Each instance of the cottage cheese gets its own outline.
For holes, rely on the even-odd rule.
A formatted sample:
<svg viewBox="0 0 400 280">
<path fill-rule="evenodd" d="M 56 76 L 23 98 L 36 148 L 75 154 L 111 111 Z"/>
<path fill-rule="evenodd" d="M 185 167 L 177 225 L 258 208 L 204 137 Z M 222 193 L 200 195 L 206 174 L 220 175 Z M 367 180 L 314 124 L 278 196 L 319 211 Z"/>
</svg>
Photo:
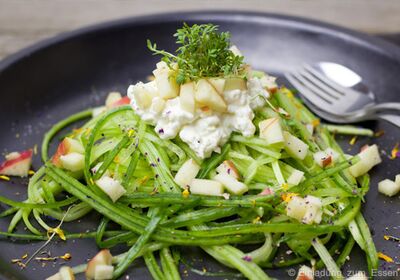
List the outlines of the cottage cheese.
<svg viewBox="0 0 400 280">
<path fill-rule="evenodd" d="M 151 105 L 146 109 L 140 108 L 137 103 L 135 91 L 144 89 L 152 94 L 157 90 L 154 82 L 150 82 L 146 84 L 140 83 L 132 85 L 128 88 L 128 95 L 131 100 L 131 105 L 141 119 L 155 126 L 155 130 L 161 139 L 171 139 L 179 135 L 182 140 L 189 145 L 192 150 L 201 158 L 209 157 L 214 152 L 220 152 L 221 146 L 227 142 L 232 132 L 238 132 L 245 136 L 250 136 L 254 135 L 256 129 L 252 121 L 254 117 L 254 110 L 265 105 L 265 98 L 269 98 L 269 93 L 263 86 L 262 80 L 258 78 L 252 78 L 247 81 L 247 90 L 238 90 L 224 91 L 223 96 L 227 106 L 227 112 L 223 113 L 214 112 L 210 110 L 205 112 L 198 108 L 193 114 L 182 109 L 180 105 L 179 97 L 167 100 L 164 105 L 160 97 L 155 96 L 152 100 Z"/>
</svg>

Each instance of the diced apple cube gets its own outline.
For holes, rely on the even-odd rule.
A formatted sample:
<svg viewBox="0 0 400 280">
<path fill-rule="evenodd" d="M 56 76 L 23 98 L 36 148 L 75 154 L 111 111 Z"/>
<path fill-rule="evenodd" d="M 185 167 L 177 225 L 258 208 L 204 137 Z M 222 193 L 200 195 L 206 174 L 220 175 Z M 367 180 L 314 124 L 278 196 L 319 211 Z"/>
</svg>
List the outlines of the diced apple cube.
<svg viewBox="0 0 400 280">
<path fill-rule="evenodd" d="M 63 167 L 60 161 L 60 157 L 68 154 L 73 153 L 83 154 L 84 152 L 84 148 L 82 144 L 77 140 L 69 137 L 67 137 L 63 139 L 63 140 L 59 145 L 56 151 L 51 160 L 53 164 L 59 167 Z"/>
<path fill-rule="evenodd" d="M 218 174 L 212 179 L 219 182 L 231 193 L 237 195 L 241 195 L 249 190 L 248 189 L 248 188 L 244 183 L 240 182 L 232 176 L 231 176 L 226 173 L 220 173 L 222 174 Z"/>
<path fill-rule="evenodd" d="M 388 179 L 386 179 L 378 183 L 378 188 L 379 192 L 388 196 L 391 197 L 397 194 L 400 190 L 400 185 L 393 181 Z"/>
<path fill-rule="evenodd" d="M 314 280 L 314 274 L 313 269 L 305 265 L 302 265 L 299 270 L 297 275 L 296 280 Z"/>
<path fill-rule="evenodd" d="M 247 90 L 247 84 L 245 79 L 240 77 L 232 77 L 230 78 L 226 78 L 224 89 L 224 91 L 239 90 Z"/>
<path fill-rule="evenodd" d="M 293 186 L 295 186 L 297 185 L 303 180 L 304 176 L 304 172 L 303 172 L 299 170 L 295 169 L 291 174 L 287 180 L 287 183 Z"/>
<path fill-rule="evenodd" d="M 223 95 L 225 84 L 225 79 L 223 78 L 208 78 L 208 81 L 220 95 Z"/>
<path fill-rule="evenodd" d="M 360 161 L 350 167 L 349 170 L 352 176 L 357 177 L 358 177 L 365 174 L 366 173 L 376 165 L 382 162 L 379 152 L 378 147 L 375 143 L 374 145 L 370 146 L 359 153 Z"/>
<path fill-rule="evenodd" d="M 105 102 L 105 106 L 107 107 L 111 107 L 111 105 L 120 100 L 122 97 L 121 93 L 117 92 L 110 92 L 107 97 Z"/>
<path fill-rule="evenodd" d="M 280 122 L 278 117 L 273 117 L 275 118 L 270 118 L 262 121 L 259 123 L 260 137 L 261 138 L 265 139 L 268 145 L 270 145 L 284 142 L 284 139 Z"/>
<path fill-rule="evenodd" d="M 75 280 L 75 277 L 73 271 L 70 267 L 66 266 L 64 266 L 59 269 L 60 280 Z"/>
<path fill-rule="evenodd" d="M 96 181 L 96 184 L 110 197 L 113 202 L 117 201 L 122 195 L 126 193 L 126 191 L 122 186 L 119 181 L 107 176 L 103 176 L 103 177 Z"/>
<path fill-rule="evenodd" d="M 339 153 L 334 150 L 331 148 L 327 148 L 325 151 L 326 154 L 331 156 L 333 161 L 335 162 L 336 161 L 339 159 Z"/>
<path fill-rule="evenodd" d="M 180 105 L 182 109 L 190 113 L 194 114 L 195 110 L 195 93 L 194 84 L 195 83 L 191 82 L 190 83 L 186 83 L 180 86 L 180 95 L 179 97 L 180 99 Z"/>
<path fill-rule="evenodd" d="M 162 98 L 157 96 L 152 99 L 152 103 L 150 109 L 155 112 L 157 113 L 161 113 L 164 109 L 166 104 L 166 101 Z"/>
<path fill-rule="evenodd" d="M 224 190 L 224 189 L 221 183 L 213 180 L 201 179 L 194 179 L 189 183 L 190 188 L 190 192 L 193 194 L 205 195 L 218 196 L 223 194 Z"/>
<path fill-rule="evenodd" d="M 306 206 L 306 211 L 301 221 L 304 223 L 309 224 L 316 223 L 320 223 L 322 218 L 322 203 L 320 199 L 316 197 L 309 195 L 307 195 L 304 199 Z"/>
<path fill-rule="evenodd" d="M 271 76 L 267 75 L 266 75 L 262 77 L 261 76 L 260 80 L 262 87 L 267 89 L 268 91 L 272 92 L 276 90 L 278 86 L 277 85 L 276 81 L 276 77 Z"/>
<path fill-rule="evenodd" d="M 231 160 L 225 160 L 224 162 L 219 165 L 216 169 L 217 173 L 220 174 L 227 174 L 235 178 L 235 179 L 239 179 L 240 177 L 240 175 L 237 169 Z"/>
<path fill-rule="evenodd" d="M 138 83 L 134 85 L 130 85 L 128 88 L 128 96 L 132 99 L 133 99 L 138 108 L 142 109 L 146 109 L 150 107 L 152 100 L 155 96 L 155 93 L 149 90 L 148 86 L 141 82 Z M 151 83 L 153 82 L 148 82 Z"/>
<path fill-rule="evenodd" d="M 161 61 L 157 63 L 156 64 L 156 68 L 159 69 L 163 69 L 161 70 L 168 69 L 168 65 L 167 64 L 165 61 Z"/>
<path fill-rule="evenodd" d="M 7 161 L 16 159 L 20 157 L 22 155 L 18 152 L 12 152 L 6 155 L 5 156 L 5 157 Z"/>
<path fill-rule="evenodd" d="M 177 184 L 183 188 L 187 187 L 190 183 L 197 175 L 200 169 L 200 167 L 193 159 L 189 159 L 182 165 L 176 174 L 174 179 Z"/>
<path fill-rule="evenodd" d="M 155 77 L 155 81 L 160 97 L 164 98 L 165 99 L 171 99 L 177 97 L 179 93 L 179 86 L 176 82 L 174 72 L 168 69 L 158 69 L 154 71 L 153 72 L 153 73 Z"/>
<path fill-rule="evenodd" d="M 13 176 L 18 176 L 23 177 L 28 176 L 28 174 L 32 161 L 32 150 L 25 150 L 27 151 L 19 152 L 14 152 L 5 157 L 9 159 L 0 164 L 0 174 L 2 175 Z"/>
<path fill-rule="evenodd" d="M 315 153 L 314 152 L 313 156 L 315 163 L 317 163 L 319 166 L 324 167 L 329 165 L 333 162 L 332 157 L 333 156 L 329 155 L 324 151 L 320 151 Z"/>
<path fill-rule="evenodd" d="M 77 140 L 69 137 L 67 137 L 62 141 L 65 141 L 67 146 L 69 146 L 67 153 L 69 153 L 74 152 L 83 154 L 85 151 L 83 146 L 80 141 Z"/>
<path fill-rule="evenodd" d="M 112 263 L 112 255 L 111 255 L 109 250 L 107 249 L 103 249 L 92 258 L 88 263 L 85 273 L 85 275 L 87 279 L 95 279 L 96 266 L 100 265 L 106 265 L 110 266 Z"/>
<path fill-rule="evenodd" d="M 305 202 L 303 198 L 298 196 L 293 196 L 288 203 L 286 208 L 286 212 L 287 216 L 291 217 L 299 221 L 301 221 L 303 218 L 306 212 L 306 206 Z"/>
<path fill-rule="evenodd" d="M 395 183 L 398 185 L 400 185 L 400 174 L 399 174 L 397 175 L 396 175 L 395 179 Z"/>
<path fill-rule="evenodd" d="M 196 84 L 195 95 L 195 99 L 200 105 L 207 106 L 211 109 L 218 112 L 225 112 L 227 108 L 225 101 L 208 81 L 204 79 L 200 79 Z"/>
<path fill-rule="evenodd" d="M 83 170 L 84 166 L 84 155 L 83 155 L 79 153 L 73 152 L 68 154 L 60 156 L 60 162 L 63 168 L 73 172 Z"/>
<path fill-rule="evenodd" d="M 285 149 L 289 155 L 298 159 L 302 160 L 305 158 L 307 154 L 309 149 L 308 145 L 298 138 L 294 136 L 288 132 L 284 131 L 283 134 L 285 142 Z"/>
<path fill-rule="evenodd" d="M 97 265 L 95 268 L 95 274 L 94 279 L 97 280 L 104 280 L 113 279 L 113 277 L 114 267 L 111 265 L 104 265 L 100 264 L 102 265 Z"/>
<path fill-rule="evenodd" d="M 126 105 L 129 105 L 131 102 L 130 98 L 127 96 L 125 96 L 121 98 L 110 105 L 109 108 L 113 108 Z"/>
</svg>

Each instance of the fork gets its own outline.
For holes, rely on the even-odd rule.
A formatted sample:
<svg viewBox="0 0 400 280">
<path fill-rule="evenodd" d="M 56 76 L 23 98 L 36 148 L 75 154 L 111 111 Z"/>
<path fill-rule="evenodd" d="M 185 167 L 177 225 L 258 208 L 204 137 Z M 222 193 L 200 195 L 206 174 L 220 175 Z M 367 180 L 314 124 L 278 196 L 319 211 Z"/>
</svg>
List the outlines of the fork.
<svg viewBox="0 0 400 280">
<path fill-rule="evenodd" d="M 400 116 L 394 115 L 381 115 L 376 112 L 387 109 L 392 110 L 400 110 L 400 103 L 391 102 L 376 104 L 373 99 L 365 94 L 351 88 L 342 86 L 328 78 L 324 75 L 309 65 L 304 65 L 301 69 L 285 74 L 286 77 L 314 107 L 310 106 L 318 114 L 325 113 L 323 117 L 330 121 L 339 122 L 355 122 L 372 119 L 383 119 L 392 123 L 400 127 Z M 350 72 L 351 70 L 346 68 Z"/>
</svg>

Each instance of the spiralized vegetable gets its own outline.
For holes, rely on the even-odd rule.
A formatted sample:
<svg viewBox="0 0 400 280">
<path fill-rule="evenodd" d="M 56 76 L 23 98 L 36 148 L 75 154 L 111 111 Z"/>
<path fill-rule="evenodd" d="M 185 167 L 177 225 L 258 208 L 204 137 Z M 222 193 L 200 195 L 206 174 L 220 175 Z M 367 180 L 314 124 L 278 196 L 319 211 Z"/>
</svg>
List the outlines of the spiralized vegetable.
<svg viewBox="0 0 400 280">
<path fill-rule="evenodd" d="M 291 117 L 278 114 L 269 107 L 256 111 L 255 121 L 270 117 L 279 117 L 285 129 L 306 143 L 313 152 L 329 147 L 340 153 L 340 159 L 333 167 L 323 168 L 316 164 L 309 153 L 303 161 L 292 157 L 285 152 L 267 145 L 262 138 L 233 135 L 219 154 L 214 154 L 204 161 L 195 156 L 188 146 L 179 139 L 161 140 L 149 125 L 140 120 L 128 105 L 109 110 L 90 120 L 69 136 L 82 142 L 85 150 L 85 166 L 83 172 L 70 172 L 55 166 L 49 161 L 48 148 L 50 142 L 61 129 L 74 122 L 90 116 L 90 110 L 78 113 L 56 124 L 45 136 L 42 146 L 42 156 L 44 164 L 29 181 L 27 201 L 17 202 L 0 196 L 0 202 L 10 206 L 0 217 L 13 215 L 7 232 L 0 232 L 0 235 L 27 240 L 46 240 L 48 217 L 69 222 L 79 219 L 92 210 L 103 215 L 96 232 L 80 233 L 66 233 L 66 238 L 94 238 L 99 248 L 111 248 L 119 244 L 125 244 L 130 247 L 127 252 L 114 258 L 114 278 L 121 276 L 135 259 L 142 257 L 154 279 L 179 279 L 179 246 L 199 246 L 219 262 L 238 271 L 249 279 L 270 279 L 262 268 L 284 267 L 316 259 L 316 267 L 325 266 L 338 279 L 342 279 L 340 269 L 356 243 L 365 251 L 370 271 L 377 269 L 378 260 L 369 229 L 360 211 L 361 202 L 369 187 L 369 175 L 364 175 L 358 182 L 348 173 L 347 168 L 357 161 L 357 157 L 346 159 L 342 151 L 325 126 L 317 126 L 313 135 L 304 125 L 318 120 L 285 88 L 273 94 L 269 101 L 273 107 L 284 109 Z M 173 179 L 176 171 L 190 157 L 202 166 L 197 178 L 208 178 L 215 174 L 216 167 L 225 160 L 232 160 L 250 191 L 241 196 L 217 197 L 194 195 L 182 195 L 180 188 Z M 287 216 L 285 211 L 286 203 L 281 197 L 290 192 L 301 196 L 312 195 L 322 199 L 324 211 L 321 224 L 316 225 L 303 224 Z M 94 182 L 107 172 L 121 181 L 127 193 L 114 203 Z M 298 185 L 287 188 L 282 186 L 295 168 L 305 173 L 305 180 Z M 283 259 L 278 258 L 278 247 L 284 243 L 295 253 Z M 13 232 L 19 222 L 23 223 L 32 234 L 17 234 Z M 258 244 L 259 248 L 247 253 L 238 248 L 239 244 Z M 268 195 L 258 195 L 267 186 L 274 191 Z M 120 225 L 120 230 L 108 230 L 110 223 Z M 86 265 L 73 268 L 75 273 L 84 272 Z M 97 164 L 99 168 L 94 175 L 92 170 Z M 335 251 L 341 251 L 340 255 L 336 258 Z M 156 260 L 160 256 L 160 266 Z"/>
</svg>

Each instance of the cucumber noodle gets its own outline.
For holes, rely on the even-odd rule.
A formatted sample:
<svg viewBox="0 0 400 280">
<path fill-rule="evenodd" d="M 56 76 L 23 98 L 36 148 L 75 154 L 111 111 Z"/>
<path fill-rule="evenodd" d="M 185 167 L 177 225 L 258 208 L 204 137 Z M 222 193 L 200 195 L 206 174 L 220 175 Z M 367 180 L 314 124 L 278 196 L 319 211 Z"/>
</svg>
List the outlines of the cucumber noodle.
<svg viewBox="0 0 400 280">
<path fill-rule="evenodd" d="M 161 140 L 151 127 L 142 122 L 129 106 L 122 106 L 105 112 L 96 117 L 91 117 L 91 110 L 85 110 L 57 123 L 45 136 L 42 145 L 42 156 L 44 164 L 30 180 L 27 201 L 17 202 L 0 196 L 0 202 L 10 206 L 0 217 L 14 215 L 10 222 L 8 232 L 0 232 L 2 236 L 26 240 L 46 240 L 46 232 L 50 229 L 48 217 L 67 222 L 76 221 L 91 211 L 96 211 L 103 216 L 96 232 L 81 233 L 65 233 L 66 238 L 94 238 L 99 248 L 111 248 L 117 245 L 126 244 L 127 252 L 112 258 L 115 265 L 114 278 L 120 277 L 136 258 L 143 257 L 146 265 L 154 279 L 179 279 L 180 246 L 199 246 L 217 261 L 228 267 L 233 268 L 249 279 L 270 279 L 262 268 L 284 267 L 316 260 L 316 267 L 326 267 L 336 279 L 343 279 L 340 269 L 356 243 L 365 251 L 370 272 L 378 267 L 378 258 L 368 227 L 360 211 L 362 199 L 369 187 L 369 175 L 364 175 L 358 183 L 347 171 L 348 166 L 357 161 L 357 157 L 347 160 L 341 155 L 341 161 L 329 168 L 322 168 L 313 161 L 311 153 L 303 160 L 292 158 L 278 148 L 270 147 L 259 136 L 247 137 L 232 135 L 219 154 L 214 154 L 206 160 L 198 159 L 188 146 L 179 139 Z M 211 178 L 219 164 L 228 159 L 233 162 L 249 188 L 247 193 L 241 196 L 219 197 L 195 195 L 182 195 L 181 190 L 174 180 L 175 171 L 190 157 L 202 166 L 198 178 Z M 292 117 L 282 116 L 267 108 L 256 111 L 255 121 L 273 117 L 279 117 L 285 129 L 306 143 L 313 152 L 329 147 L 344 155 L 328 130 L 333 128 L 319 125 L 311 135 L 304 124 L 319 122 L 287 89 L 282 88 L 269 99 L 272 106 L 282 108 Z M 85 164 L 83 172 L 69 172 L 52 164 L 47 151 L 50 143 L 60 130 L 85 118 L 90 118 L 88 122 L 69 136 L 83 143 L 85 150 Z M 316 225 L 303 224 L 287 216 L 285 211 L 286 203 L 280 196 L 290 191 L 302 196 L 311 194 L 322 199 L 325 211 L 320 224 Z M 114 203 L 94 182 L 107 172 L 119 180 L 128 192 Z M 295 168 L 304 171 L 306 179 L 298 185 L 286 190 L 282 185 Z M 295 253 L 283 259 L 279 258 L 278 247 L 284 243 Z M 19 222 L 24 223 L 31 234 L 12 233 Z M 257 244 L 258 248 L 250 252 L 244 252 L 239 248 L 240 244 Z M 275 191 L 269 195 L 257 195 L 268 186 Z M 86 265 L 73 268 L 75 273 L 84 272 Z M 119 226 L 118 230 L 109 230 L 111 223 Z M 91 169 L 98 164 L 98 172 L 93 174 Z"/>
</svg>

